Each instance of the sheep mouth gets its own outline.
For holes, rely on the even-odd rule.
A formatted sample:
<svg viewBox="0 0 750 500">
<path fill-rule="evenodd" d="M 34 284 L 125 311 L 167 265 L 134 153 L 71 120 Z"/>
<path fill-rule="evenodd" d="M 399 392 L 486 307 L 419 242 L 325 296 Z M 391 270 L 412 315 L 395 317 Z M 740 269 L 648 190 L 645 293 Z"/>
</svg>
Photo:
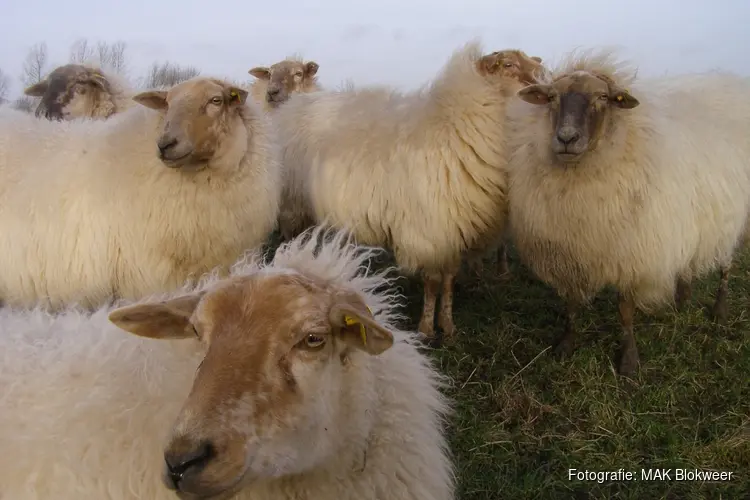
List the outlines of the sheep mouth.
<svg viewBox="0 0 750 500">
<path fill-rule="evenodd" d="M 180 162 L 186 159 L 192 155 L 194 150 L 190 149 L 187 153 L 177 157 L 166 157 L 162 156 L 161 159 L 164 164 L 168 167 L 173 168 L 177 168 L 181 166 Z"/>
<path fill-rule="evenodd" d="M 176 496 L 181 500 L 228 500 L 232 498 L 242 489 L 245 484 L 243 481 L 245 477 L 243 475 L 231 485 L 219 491 L 216 491 L 209 494 L 198 494 L 182 491 L 181 490 L 175 491 Z"/>
<path fill-rule="evenodd" d="M 569 164 L 570 163 L 575 163 L 579 161 L 583 155 L 583 153 L 566 152 L 559 152 L 555 154 L 557 158 L 561 163 Z"/>
</svg>

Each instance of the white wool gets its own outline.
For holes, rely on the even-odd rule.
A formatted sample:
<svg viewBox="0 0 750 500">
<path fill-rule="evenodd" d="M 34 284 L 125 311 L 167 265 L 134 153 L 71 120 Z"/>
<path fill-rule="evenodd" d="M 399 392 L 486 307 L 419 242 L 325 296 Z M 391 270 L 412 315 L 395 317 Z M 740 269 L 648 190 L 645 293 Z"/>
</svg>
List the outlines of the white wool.
<svg viewBox="0 0 750 500">
<path fill-rule="evenodd" d="M 504 121 L 507 96 L 504 82 L 491 82 L 477 72 L 476 63 L 482 56 L 481 44 L 473 42 L 455 52 L 433 83 L 415 92 L 403 93 L 384 87 L 357 89 L 345 85 L 341 90 L 294 96 L 274 116 L 280 132 L 287 193 L 282 197 L 281 230 L 299 227 L 308 214 L 315 222 L 350 229 L 360 243 L 391 247 L 401 269 L 411 273 L 423 268 L 436 273 L 459 263 L 463 252 L 501 234 L 505 221 L 506 186 Z"/>
<path fill-rule="evenodd" d="M 162 483 L 163 449 L 171 427 L 187 396 L 204 348 L 194 340 L 152 340 L 125 333 L 106 320 L 110 308 L 103 307 L 88 317 L 70 309 L 54 317 L 40 310 L 21 312 L 7 308 L 0 310 L 0 445 L 0 498 L 29 500 L 130 499 L 168 500 L 176 497 Z M 445 500 L 454 498 L 454 478 L 451 458 L 443 432 L 448 403 L 439 390 L 444 381 L 427 356 L 421 353 L 412 334 L 395 329 L 396 309 L 401 298 L 391 290 L 385 273 L 368 274 L 365 265 L 376 250 L 347 244 L 341 233 L 319 246 L 321 231 L 315 230 L 281 247 L 268 265 L 251 258 L 235 265 L 233 275 L 267 272 L 294 272 L 335 283 L 359 293 L 373 311 L 376 321 L 393 331 L 395 343 L 388 351 L 357 366 L 372 372 L 366 377 L 355 376 L 339 383 L 345 386 L 360 380 L 374 380 L 376 390 L 360 392 L 375 395 L 372 399 L 358 398 L 334 417 L 348 426 L 372 426 L 371 434 L 336 451 L 326 469 L 250 484 L 234 498 L 248 500 Z M 356 466 L 341 462 L 352 449 L 367 449 L 366 460 Z M 209 277 L 198 286 L 204 289 L 213 285 L 217 278 Z"/>
<path fill-rule="evenodd" d="M 715 72 L 636 81 L 634 72 L 610 50 L 572 55 L 547 77 L 549 81 L 574 70 L 589 70 L 609 77 L 640 101 L 640 106 L 629 110 L 614 109 L 613 126 L 594 151 L 588 152 L 580 164 L 565 168 L 549 160 L 552 125 L 546 107 L 519 102 L 512 110 L 519 124 L 510 135 L 510 179 L 509 204 L 512 235 L 522 260 L 543 280 L 556 288 L 563 297 L 586 303 L 605 285 L 615 285 L 620 291 L 633 296 L 640 307 L 646 309 L 672 299 L 677 276 L 688 280 L 720 265 L 728 265 L 744 228 L 750 207 L 750 101 L 746 98 L 750 91 L 749 81 L 731 74 Z"/>
<path fill-rule="evenodd" d="M 6 109 L 0 110 L 0 300 L 10 305 L 28 306 L 41 299 L 53 308 L 79 301 L 85 306 L 96 306 L 112 295 L 133 299 L 179 286 L 191 275 L 199 275 L 219 265 L 230 265 L 245 251 L 262 245 L 276 225 L 281 185 L 277 151 L 264 115 L 255 104 L 248 101 L 242 122 L 247 131 L 246 154 L 237 165 L 216 160 L 203 172 L 186 172 L 166 167 L 158 158 L 156 145 L 163 119 L 159 113 L 139 105 L 104 121 L 49 122 Z"/>
</svg>

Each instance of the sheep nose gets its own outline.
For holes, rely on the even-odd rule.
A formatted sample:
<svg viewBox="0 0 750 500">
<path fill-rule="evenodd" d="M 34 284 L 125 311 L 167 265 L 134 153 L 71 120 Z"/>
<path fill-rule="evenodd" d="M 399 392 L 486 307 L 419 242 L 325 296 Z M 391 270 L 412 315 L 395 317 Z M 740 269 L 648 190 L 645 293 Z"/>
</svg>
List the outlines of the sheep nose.
<svg viewBox="0 0 750 500">
<path fill-rule="evenodd" d="M 214 446 L 209 442 L 203 442 L 190 449 L 169 450 L 165 452 L 164 457 L 168 476 L 175 489 L 179 489 L 179 484 L 187 473 L 195 473 L 203 469 L 206 465 L 214 456 Z"/>
<path fill-rule="evenodd" d="M 175 138 L 166 136 L 162 136 L 159 140 L 157 144 L 160 154 L 163 155 L 171 148 L 175 146 L 179 141 Z"/>
<path fill-rule="evenodd" d="M 268 91 L 267 92 L 269 97 L 275 97 L 280 93 L 281 89 L 277 88 L 272 88 L 274 89 L 268 89 Z"/>
<path fill-rule="evenodd" d="M 565 145 L 569 145 L 575 142 L 580 138 L 580 134 L 576 128 L 572 127 L 566 126 L 560 128 L 557 132 L 557 138 L 559 142 Z"/>
</svg>

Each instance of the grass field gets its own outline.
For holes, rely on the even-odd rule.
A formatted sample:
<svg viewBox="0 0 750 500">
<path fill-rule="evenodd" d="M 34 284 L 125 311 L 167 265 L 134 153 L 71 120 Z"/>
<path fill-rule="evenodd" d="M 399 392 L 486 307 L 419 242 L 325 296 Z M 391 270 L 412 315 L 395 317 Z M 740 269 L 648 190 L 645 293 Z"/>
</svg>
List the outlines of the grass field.
<svg viewBox="0 0 750 500">
<path fill-rule="evenodd" d="M 730 320 L 724 327 L 709 321 L 701 303 L 711 303 L 719 278 L 713 276 L 695 283 L 692 303 L 680 314 L 668 310 L 653 316 L 637 314 L 635 329 L 641 360 L 641 372 L 632 380 L 616 377 L 614 363 L 620 333 L 614 292 L 603 293 L 579 319 L 578 351 L 566 361 L 556 361 L 548 347 L 562 328 L 562 305 L 553 290 L 536 281 L 510 252 L 512 276 L 506 283 L 492 278 L 493 264 L 488 264 L 483 279 L 465 278 L 457 286 L 454 314 L 459 332 L 454 343 L 433 351 L 441 369 L 453 379 L 449 394 L 455 401 L 455 413 L 449 431 L 459 478 L 459 500 L 512 499 L 750 499 L 750 317 L 746 308 L 750 302 L 750 252 L 740 257 L 730 281 Z M 667 481 L 641 481 L 641 469 L 678 468 L 735 472 L 732 481 L 721 483 L 677 481 Z M 637 481 L 589 482 L 567 479 L 570 467 L 583 471 L 615 471 L 621 468 L 636 473 Z M 409 298 L 408 312 L 415 329 L 421 308 L 421 286 L 404 278 L 398 283 Z"/>
</svg>

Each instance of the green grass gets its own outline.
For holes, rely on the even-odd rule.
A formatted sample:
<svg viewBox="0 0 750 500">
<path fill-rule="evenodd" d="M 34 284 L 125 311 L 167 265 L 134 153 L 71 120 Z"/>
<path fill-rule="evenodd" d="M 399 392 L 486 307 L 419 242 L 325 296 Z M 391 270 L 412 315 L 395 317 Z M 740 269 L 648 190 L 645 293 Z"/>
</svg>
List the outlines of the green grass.
<svg viewBox="0 0 750 500">
<path fill-rule="evenodd" d="M 458 331 L 456 340 L 431 352 L 442 371 L 453 379 L 448 395 L 455 400 L 455 414 L 448 428 L 459 480 L 458 498 L 464 500 L 507 499 L 567 499 L 606 498 L 629 499 L 749 499 L 750 495 L 750 320 L 746 307 L 750 302 L 750 253 L 739 257 L 730 282 L 730 321 L 723 327 L 709 321 L 702 304 L 711 302 L 719 278 L 712 276 L 694 283 L 693 300 L 681 314 L 668 310 L 649 316 L 638 313 L 635 328 L 642 370 L 633 380 L 617 377 L 614 364 L 620 332 L 614 292 L 604 292 L 578 319 L 578 349 L 572 357 L 561 362 L 554 357 L 549 346 L 562 327 L 562 305 L 553 290 L 537 281 L 511 253 L 512 277 L 506 283 L 493 278 L 494 265 L 487 263 L 483 278 L 463 278 L 457 286 L 454 311 Z M 735 472 L 731 482 L 641 481 L 641 468 L 678 468 Z M 615 471 L 621 468 L 636 473 L 637 481 L 586 482 L 568 479 L 568 468 L 593 471 Z M 399 282 L 408 299 L 409 328 L 416 328 L 421 308 L 421 287 L 411 279 Z"/>
</svg>

